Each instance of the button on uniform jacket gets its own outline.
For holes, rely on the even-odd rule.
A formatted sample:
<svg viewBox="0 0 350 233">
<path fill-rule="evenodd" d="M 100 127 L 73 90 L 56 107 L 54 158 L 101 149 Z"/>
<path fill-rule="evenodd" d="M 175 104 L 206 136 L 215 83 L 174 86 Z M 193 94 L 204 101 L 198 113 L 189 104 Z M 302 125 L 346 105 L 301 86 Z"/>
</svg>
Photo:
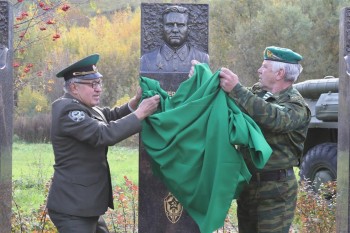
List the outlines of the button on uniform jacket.
<svg viewBox="0 0 350 233">
<path fill-rule="evenodd" d="M 52 122 L 51 137 L 55 157 L 54 174 L 49 193 L 47 207 L 54 211 L 71 215 L 82 216 L 96 216 L 104 214 L 108 207 L 113 208 L 111 181 L 110 172 L 107 159 L 108 146 L 111 146 L 141 130 L 141 123 L 135 115 L 130 112 L 127 104 L 120 107 L 111 109 L 107 108 L 90 108 L 84 105 L 70 95 L 66 93 L 63 97 L 55 101 L 52 105 Z"/>
</svg>

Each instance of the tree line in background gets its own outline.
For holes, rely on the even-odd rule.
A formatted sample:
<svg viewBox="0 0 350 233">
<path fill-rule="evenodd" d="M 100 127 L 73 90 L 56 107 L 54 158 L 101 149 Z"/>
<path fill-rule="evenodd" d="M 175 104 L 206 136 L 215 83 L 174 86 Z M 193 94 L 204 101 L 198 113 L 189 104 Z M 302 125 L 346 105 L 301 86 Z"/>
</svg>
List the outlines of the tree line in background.
<svg viewBox="0 0 350 233">
<path fill-rule="evenodd" d="M 140 49 L 140 29 L 141 19 L 140 0 L 116 2 L 112 0 L 78 1 L 74 0 L 66 2 L 58 0 L 45 1 L 45 5 L 41 1 L 29 0 L 18 0 L 15 4 L 15 45 L 23 45 L 17 47 L 14 54 L 15 86 L 15 134 L 21 138 L 16 129 L 25 127 L 20 123 L 27 117 L 35 117 L 42 114 L 49 114 L 51 102 L 62 95 L 62 80 L 56 78 L 55 74 L 74 61 L 93 53 L 99 53 L 101 57 L 98 66 L 99 71 L 104 75 L 104 91 L 101 105 L 110 106 L 119 105 L 128 101 L 134 94 L 138 85 Z M 329 75 L 338 77 L 339 31 L 339 15 L 341 8 L 346 6 L 346 0 L 247 0 L 217 0 L 199 1 L 164 1 L 164 3 L 188 3 L 209 4 L 209 45 L 210 65 L 213 71 L 223 66 L 230 68 L 240 76 L 241 82 L 245 85 L 251 85 L 257 81 L 257 70 L 261 65 L 264 48 L 271 45 L 291 48 L 304 56 L 302 63 L 304 70 L 299 81 L 322 78 Z M 24 21 L 39 11 L 43 11 L 43 18 L 31 23 L 24 32 Z M 42 32 L 52 32 L 49 36 L 43 37 Z M 38 125 L 29 122 L 25 119 L 29 126 Z M 44 11 L 45 6 L 51 9 Z M 27 41 L 24 47 L 22 41 Z"/>
</svg>

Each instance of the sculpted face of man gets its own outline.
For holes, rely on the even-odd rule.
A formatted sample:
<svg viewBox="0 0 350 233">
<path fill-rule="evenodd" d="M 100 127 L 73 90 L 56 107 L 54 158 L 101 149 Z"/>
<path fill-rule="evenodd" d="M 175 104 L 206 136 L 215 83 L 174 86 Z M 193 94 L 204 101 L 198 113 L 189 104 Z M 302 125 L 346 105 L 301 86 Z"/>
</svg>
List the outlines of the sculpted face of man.
<svg viewBox="0 0 350 233">
<path fill-rule="evenodd" d="M 189 15 L 175 12 L 171 12 L 163 16 L 163 27 L 164 39 L 165 41 L 170 47 L 177 48 L 181 47 L 185 42 L 187 40 L 188 32 L 188 25 L 187 27 L 188 16 Z"/>
</svg>

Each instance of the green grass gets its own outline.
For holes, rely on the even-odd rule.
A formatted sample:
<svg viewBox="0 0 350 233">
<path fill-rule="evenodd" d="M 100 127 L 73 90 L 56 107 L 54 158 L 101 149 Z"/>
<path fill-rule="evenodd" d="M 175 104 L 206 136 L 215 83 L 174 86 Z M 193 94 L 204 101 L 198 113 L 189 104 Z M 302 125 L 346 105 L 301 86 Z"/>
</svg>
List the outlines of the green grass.
<svg viewBox="0 0 350 233">
<path fill-rule="evenodd" d="M 54 157 L 51 144 L 33 144 L 17 143 L 17 142 L 13 144 L 12 158 L 13 157 L 12 167 L 13 181 L 13 198 L 16 205 L 13 205 L 14 212 L 18 212 L 17 206 L 24 215 L 29 215 L 34 210 L 38 210 L 45 200 L 45 185 L 50 179 L 53 173 L 53 169 Z M 108 157 L 111 173 L 113 185 L 120 185 L 124 183 L 124 176 L 127 176 L 133 183 L 138 184 L 138 160 L 139 156 L 138 152 L 138 148 L 133 149 L 117 146 L 109 147 Z M 226 224 L 229 227 L 234 228 L 237 226 L 236 207 L 236 203 L 234 199 L 231 208 L 228 214 L 229 220 Z M 298 173 L 299 169 L 295 169 L 295 173 L 299 180 Z"/>
<path fill-rule="evenodd" d="M 49 181 L 53 174 L 54 155 L 51 144 L 37 144 L 13 143 L 12 160 L 13 199 L 14 201 L 24 213 L 28 213 L 33 209 L 37 209 L 45 202 L 45 184 Z M 124 183 L 124 176 L 135 183 L 138 184 L 138 149 L 131 149 L 117 146 L 109 147 L 108 157 L 111 173 L 113 185 Z M 12 208 L 17 208 L 14 204 Z"/>
</svg>

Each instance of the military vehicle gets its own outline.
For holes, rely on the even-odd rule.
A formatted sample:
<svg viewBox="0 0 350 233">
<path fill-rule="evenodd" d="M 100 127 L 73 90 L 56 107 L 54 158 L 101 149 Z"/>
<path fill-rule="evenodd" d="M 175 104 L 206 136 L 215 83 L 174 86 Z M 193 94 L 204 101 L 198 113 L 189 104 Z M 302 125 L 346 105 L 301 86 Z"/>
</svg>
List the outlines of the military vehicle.
<svg viewBox="0 0 350 233">
<path fill-rule="evenodd" d="M 310 80 L 294 84 L 294 87 L 297 88 L 308 104 L 312 114 L 311 122 L 310 122 L 304 148 L 304 154 L 301 161 L 300 168 L 300 176 L 301 180 L 306 180 L 312 183 L 315 191 L 317 191 L 321 183 L 336 180 L 337 176 L 337 153 L 338 131 L 338 92 L 339 78 L 335 78 L 331 76 L 326 76 L 325 78 L 321 79 Z M 347 73 L 350 77 L 350 56 L 346 56 L 345 58 L 347 65 Z"/>
<path fill-rule="evenodd" d="M 294 86 L 302 95 L 308 104 L 311 111 L 312 116 L 310 124 L 309 124 L 307 136 L 304 147 L 304 154 L 301 161 L 300 168 L 300 178 L 303 180 L 307 180 L 313 183 L 316 190 L 318 189 L 320 184 L 327 181 L 336 180 L 337 172 L 337 147 L 338 125 L 338 87 L 339 79 L 327 75 L 324 79 L 320 79 L 310 80 L 294 84 Z"/>
</svg>

